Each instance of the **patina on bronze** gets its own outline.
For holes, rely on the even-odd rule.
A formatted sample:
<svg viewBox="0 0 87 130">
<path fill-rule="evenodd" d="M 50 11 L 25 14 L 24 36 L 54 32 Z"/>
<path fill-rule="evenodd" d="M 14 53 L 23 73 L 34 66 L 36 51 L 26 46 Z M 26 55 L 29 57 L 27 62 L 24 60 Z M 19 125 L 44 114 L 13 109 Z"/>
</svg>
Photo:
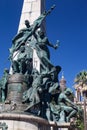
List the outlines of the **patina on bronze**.
<svg viewBox="0 0 87 130">
<path fill-rule="evenodd" d="M 8 85 L 7 92 L 7 96 L 6 100 L 11 103 L 13 103 L 18 107 L 16 108 L 22 110 L 23 109 L 22 106 L 23 108 L 22 99 L 23 92 L 27 90 L 28 88 L 28 84 L 26 80 L 26 77 L 24 75 L 17 73 L 16 73 L 12 75 L 8 78 Z"/>
<path fill-rule="evenodd" d="M 0 88 L 1 98 L 0 111 L 1 113 L 5 112 L 16 113 L 23 113 L 32 114 L 48 120 L 53 121 L 57 123 L 62 122 L 70 122 L 71 117 L 76 117 L 78 112 L 80 113 L 82 112 L 80 108 L 74 104 L 72 100 L 70 99 L 70 95 L 73 95 L 72 91 L 67 88 L 65 88 L 63 92 L 62 92 L 60 88 L 58 76 L 61 70 L 61 66 L 58 65 L 56 66 L 53 65 L 50 60 L 50 54 L 49 50 L 47 46 L 49 46 L 53 48 L 53 49 L 57 49 L 59 47 L 59 43 L 58 41 L 55 45 L 51 43 L 45 35 L 45 34 L 40 28 L 41 24 L 47 15 L 53 10 L 55 6 L 54 6 L 49 9 L 51 10 L 45 11 L 36 19 L 32 25 L 29 24 L 29 21 L 26 20 L 25 23 L 26 27 L 19 31 L 19 33 L 13 38 L 12 43 L 12 47 L 8 50 L 10 50 L 10 54 L 9 56 L 11 63 L 12 68 L 12 72 L 10 75 L 6 70 L 1 80 L 0 81 Z M 33 65 L 35 59 L 33 59 L 33 55 L 32 54 L 33 50 L 35 50 L 37 55 L 40 62 L 40 69 L 39 72 L 36 66 L 36 69 Z M 14 57 L 16 56 L 18 57 L 15 61 Z M 13 54 L 16 53 L 16 55 Z"/>
</svg>

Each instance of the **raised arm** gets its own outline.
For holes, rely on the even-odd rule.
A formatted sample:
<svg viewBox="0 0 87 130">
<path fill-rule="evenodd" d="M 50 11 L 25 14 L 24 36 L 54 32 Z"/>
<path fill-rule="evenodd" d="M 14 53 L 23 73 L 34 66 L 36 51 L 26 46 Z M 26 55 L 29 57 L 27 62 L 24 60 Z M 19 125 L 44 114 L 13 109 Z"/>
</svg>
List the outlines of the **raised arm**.
<svg viewBox="0 0 87 130">
<path fill-rule="evenodd" d="M 55 49 L 57 49 L 59 46 L 59 41 L 54 45 L 50 42 L 49 41 L 46 37 L 47 45 Z"/>
</svg>

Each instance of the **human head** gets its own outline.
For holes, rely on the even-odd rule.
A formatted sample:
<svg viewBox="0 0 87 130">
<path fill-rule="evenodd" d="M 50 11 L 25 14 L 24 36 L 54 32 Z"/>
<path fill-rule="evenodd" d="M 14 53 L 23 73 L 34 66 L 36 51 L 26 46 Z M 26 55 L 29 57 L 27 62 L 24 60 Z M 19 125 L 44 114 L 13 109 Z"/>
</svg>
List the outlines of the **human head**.
<svg viewBox="0 0 87 130">
<path fill-rule="evenodd" d="M 61 67 L 59 66 L 55 66 L 57 72 L 59 73 L 61 71 Z"/>
<path fill-rule="evenodd" d="M 39 30 L 38 33 L 41 37 L 44 36 L 44 32 L 41 30 Z"/>
<path fill-rule="evenodd" d="M 25 46 L 22 45 L 20 48 L 20 51 L 23 52 L 25 51 Z"/>
<path fill-rule="evenodd" d="M 71 95 L 73 93 L 70 88 L 65 88 L 67 89 L 63 92 L 67 95 Z"/>
<path fill-rule="evenodd" d="M 5 77 L 6 76 L 9 74 L 9 69 L 5 68 L 3 73 Z"/>
<path fill-rule="evenodd" d="M 30 26 L 30 22 L 27 20 L 25 20 L 25 24 L 28 29 Z"/>
<path fill-rule="evenodd" d="M 9 73 L 9 69 L 5 68 L 4 71 L 4 73 Z"/>
</svg>

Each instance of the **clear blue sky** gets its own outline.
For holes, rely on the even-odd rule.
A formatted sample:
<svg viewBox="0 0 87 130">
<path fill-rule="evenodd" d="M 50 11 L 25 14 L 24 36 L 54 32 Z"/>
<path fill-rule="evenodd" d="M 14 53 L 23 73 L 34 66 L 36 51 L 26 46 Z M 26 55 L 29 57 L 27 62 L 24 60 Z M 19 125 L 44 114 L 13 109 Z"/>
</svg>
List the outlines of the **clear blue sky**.
<svg viewBox="0 0 87 130">
<path fill-rule="evenodd" d="M 59 65 L 62 67 L 62 71 L 61 71 L 59 75 L 59 79 L 61 76 L 61 74 L 63 70 L 64 71 L 64 75 L 66 80 L 67 80 L 67 86 L 72 88 L 74 80 L 75 77 L 77 73 L 83 70 L 87 70 L 87 0 L 46 0 L 46 5 L 47 11 L 54 3 L 56 6 L 56 7 L 53 11 L 46 19 L 46 24 L 47 36 L 50 42 L 51 42 L 54 44 L 55 44 L 57 39 L 60 40 L 60 46 L 58 50 L 56 50 L 56 51 L 51 48 L 50 49 L 51 56 L 51 60 L 54 65 Z M 12 44 L 12 39 L 14 36 L 16 34 L 19 23 L 22 6 L 23 0 L 0 0 L 0 77 L 2 77 L 4 68 L 8 68 L 10 67 L 10 63 L 8 60 L 9 53 L 8 48 L 10 48 Z"/>
</svg>

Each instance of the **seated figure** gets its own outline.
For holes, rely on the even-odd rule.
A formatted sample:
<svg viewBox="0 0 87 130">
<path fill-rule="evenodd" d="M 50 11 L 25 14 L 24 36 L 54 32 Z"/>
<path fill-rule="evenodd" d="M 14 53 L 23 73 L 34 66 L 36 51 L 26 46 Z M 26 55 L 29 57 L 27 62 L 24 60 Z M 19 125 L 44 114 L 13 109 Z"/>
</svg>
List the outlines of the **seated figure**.
<svg viewBox="0 0 87 130">
<path fill-rule="evenodd" d="M 79 110 L 79 107 L 78 107 L 67 97 L 72 94 L 72 91 L 68 88 L 66 89 L 65 90 L 65 91 L 60 93 L 58 97 L 58 106 L 59 104 L 61 108 L 61 112 L 62 110 L 65 114 L 65 121 L 68 122 L 70 121 L 70 118 L 74 117 Z"/>
</svg>

